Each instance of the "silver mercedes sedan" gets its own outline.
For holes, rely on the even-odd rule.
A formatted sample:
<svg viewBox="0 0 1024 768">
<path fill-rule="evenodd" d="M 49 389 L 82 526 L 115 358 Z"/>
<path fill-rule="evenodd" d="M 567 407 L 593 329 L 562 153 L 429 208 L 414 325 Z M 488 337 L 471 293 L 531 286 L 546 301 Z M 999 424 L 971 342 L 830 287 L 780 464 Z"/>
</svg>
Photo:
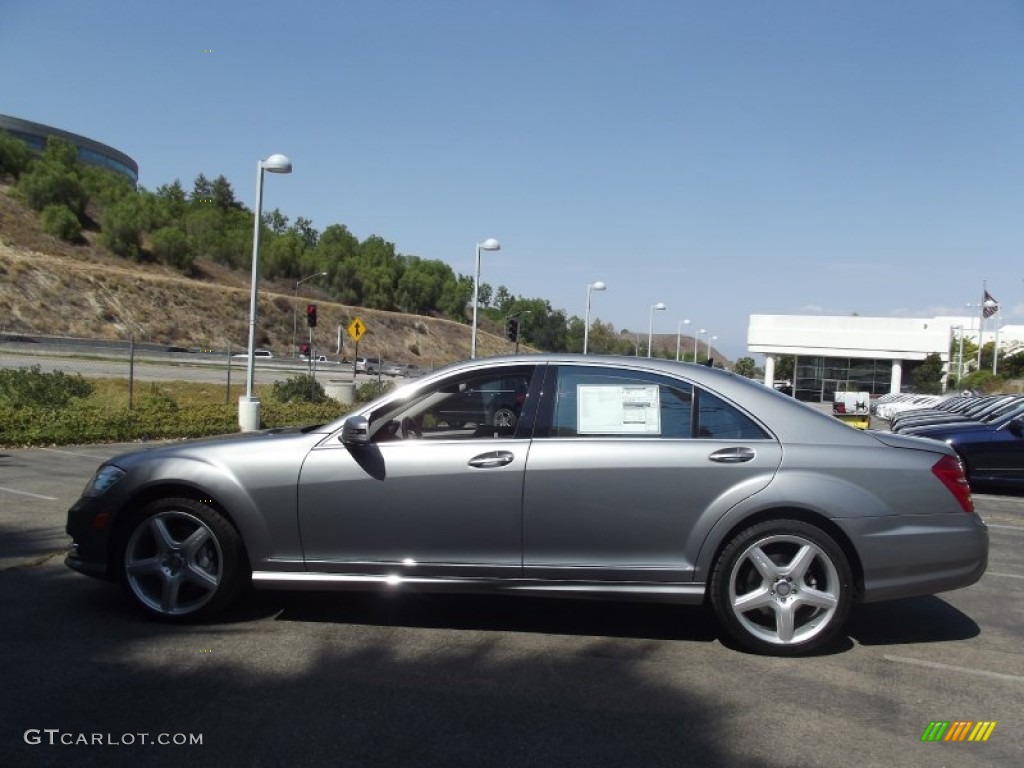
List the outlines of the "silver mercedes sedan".
<svg viewBox="0 0 1024 768">
<path fill-rule="evenodd" d="M 460 591 L 709 604 L 732 645 L 758 653 L 789 655 L 811 652 L 838 638 L 852 604 L 942 592 L 976 583 L 986 569 L 989 534 L 974 508 L 962 467 L 953 451 L 939 442 L 857 430 L 756 382 L 716 369 L 662 360 L 550 354 L 489 358 L 459 363 L 408 384 L 330 424 L 168 445 L 119 456 L 102 465 L 68 514 L 67 530 L 75 542 L 66 564 L 80 572 L 122 582 L 142 610 L 165 620 L 212 618 L 248 588 Z"/>
</svg>

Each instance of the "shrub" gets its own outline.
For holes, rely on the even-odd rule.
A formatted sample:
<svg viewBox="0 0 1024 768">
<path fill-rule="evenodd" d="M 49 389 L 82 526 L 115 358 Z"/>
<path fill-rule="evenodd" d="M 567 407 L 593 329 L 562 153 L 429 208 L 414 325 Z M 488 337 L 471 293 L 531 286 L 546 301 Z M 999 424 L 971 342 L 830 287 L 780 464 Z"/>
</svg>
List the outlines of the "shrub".
<svg viewBox="0 0 1024 768">
<path fill-rule="evenodd" d="M 139 203 L 136 197 L 126 197 L 106 209 L 101 218 L 102 230 L 101 240 L 102 244 L 121 257 L 137 260 L 140 255 L 141 234 L 143 225 Z"/>
<path fill-rule="evenodd" d="M 283 381 L 276 381 L 273 386 L 273 397 L 278 401 L 283 403 L 294 402 L 322 403 L 327 399 L 325 392 L 321 384 L 308 374 L 300 374 Z"/>
<path fill-rule="evenodd" d="M 76 176 L 71 172 L 39 162 L 20 176 L 17 189 L 23 194 L 28 205 L 35 210 L 40 211 L 51 205 L 62 205 L 68 207 L 76 216 L 83 217 L 88 199 L 87 192 Z"/>
<path fill-rule="evenodd" d="M 93 387 L 78 374 L 69 375 L 59 371 L 47 373 L 42 373 L 38 364 L 29 368 L 0 370 L 0 403 L 14 408 L 26 408 L 35 407 L 51 409 L 58 409 L 67 405 L 71 400 L 86 397 L 93 392 Z"/>
<path fill-rule="evenodd" d="M 362 403 L 369 402 L 394 388 L 394 382 L 388 381 L 378 381 L 374 380 L 363 384 L 358 387 L 356 393 L 356 401 Z"/>
<path fill-rule="evenodd" d="M 151 249 L 154 256 L 160 262 L 176 268 L 187 274 L 191 272 L 195 258 L 191 247 L 185 234 L 176 227 L 168 226 L 160 229 L 153 233 L 151 243 Z"/>
<path fill-rule="evenodd" d="M 67 206 L 60 204 L 52 204 L 45 207 L 41 213 L 40 220 L 42 228 L 46 233 L 65 241 L 74 243 L 81 239 L 81 225 L 77 216 Z"/>
</svg>

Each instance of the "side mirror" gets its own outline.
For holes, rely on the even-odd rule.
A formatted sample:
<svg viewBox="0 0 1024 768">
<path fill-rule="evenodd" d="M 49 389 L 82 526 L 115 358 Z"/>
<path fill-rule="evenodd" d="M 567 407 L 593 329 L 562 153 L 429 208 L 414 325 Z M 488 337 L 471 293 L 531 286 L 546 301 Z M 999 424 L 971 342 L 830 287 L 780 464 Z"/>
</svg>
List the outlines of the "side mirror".
<svg viewBox="0 0 1024 768">
<path fill-rule="evenodd" d="M 361 446 L 370 444 L 369 431 L 369 420 L 364 416 L 357 415 L 348 417 L 343 424 L 342 431 L 339 439 L 344 445 L 351 446 Z"/>
<path fill-rule="evenodd" d="M 1013 419 L 1008 423 L 1007 428 L 1015 437 L 1020 438 L 1024 435 L 1024 426 L 1022 426 L 1022 417 L 1018 416 Z"/>
</svg>

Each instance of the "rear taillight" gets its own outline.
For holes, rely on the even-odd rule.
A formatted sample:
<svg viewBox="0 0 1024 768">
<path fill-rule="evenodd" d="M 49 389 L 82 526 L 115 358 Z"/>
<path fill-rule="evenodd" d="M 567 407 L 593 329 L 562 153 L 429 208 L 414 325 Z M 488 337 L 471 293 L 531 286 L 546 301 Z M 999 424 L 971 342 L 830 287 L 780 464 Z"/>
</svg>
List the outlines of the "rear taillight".
<svg viewBox="0 0 1024 768">
<path fill-rule="evenodd" d="M 932 467 L 932 473 L 948 488 L 966 513 L 973 513 L 974 509 L 969 485 L 961 462 L 953 456 L 945 455 Z"/>
</svg>

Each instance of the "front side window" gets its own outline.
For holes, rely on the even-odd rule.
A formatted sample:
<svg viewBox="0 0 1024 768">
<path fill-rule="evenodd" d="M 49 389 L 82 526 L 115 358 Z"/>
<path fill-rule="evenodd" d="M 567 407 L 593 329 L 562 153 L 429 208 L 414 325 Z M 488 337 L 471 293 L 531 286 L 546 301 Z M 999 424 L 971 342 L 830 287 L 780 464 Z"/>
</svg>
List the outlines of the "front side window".
<svg viewBox="0 0 1024 768">
<path fill-rule="evenodd" d="M 482 372 L 478 371 L 452 377 L 414 395 L 410 400 L 390 403 L 371 415 L 370 433 L 374 442 L 380 442 L 404 439 L 488 439 L 514 437 L 520 431 L 520 423 L 527 405 L 535 366 L 513 366 Z"/>
</svg>

